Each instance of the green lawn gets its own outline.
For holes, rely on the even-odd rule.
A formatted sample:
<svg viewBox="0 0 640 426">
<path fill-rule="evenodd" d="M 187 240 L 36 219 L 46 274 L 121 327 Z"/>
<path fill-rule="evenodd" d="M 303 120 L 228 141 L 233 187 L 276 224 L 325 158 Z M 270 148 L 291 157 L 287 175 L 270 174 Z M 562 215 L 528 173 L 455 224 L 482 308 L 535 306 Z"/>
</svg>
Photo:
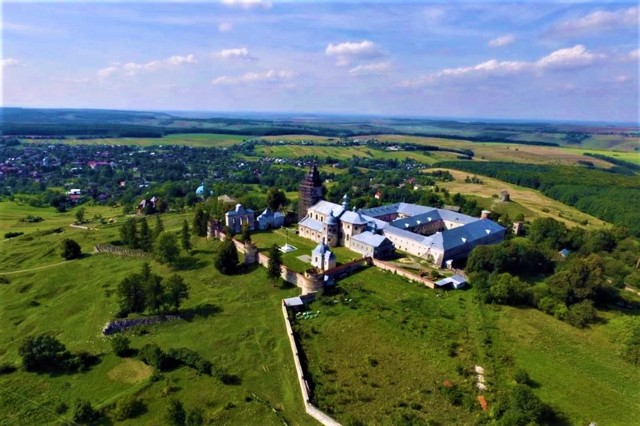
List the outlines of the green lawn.
<svg viewBox="0 0 640 426">
<path fill-rule="evenodd" d="M 300 237 L 295 234 L 296 227 L 291 227 L 267 231 L 259 231 L 252 233 L 252 240 L 257 245 L 259 250 L 266 253 L 273 244 L 283 246 L 287 240 L 286 233 L 288 233 L 288 240 L 290 244 L 297 248 L 295 251 L 283 254 L 283 261 L 284 265 L 297 272 L 302 273 L 307 269 L 311 268 L 311 264 L 297 258 L 304 255 L 311 256 L 312 251 L 318 244 L 310 240 Z M 336 247 L 331 249 L 336 256 L 336 260 L 338 264 L 343 264 L 362 256 L 344 247 Z"/>
</svg>

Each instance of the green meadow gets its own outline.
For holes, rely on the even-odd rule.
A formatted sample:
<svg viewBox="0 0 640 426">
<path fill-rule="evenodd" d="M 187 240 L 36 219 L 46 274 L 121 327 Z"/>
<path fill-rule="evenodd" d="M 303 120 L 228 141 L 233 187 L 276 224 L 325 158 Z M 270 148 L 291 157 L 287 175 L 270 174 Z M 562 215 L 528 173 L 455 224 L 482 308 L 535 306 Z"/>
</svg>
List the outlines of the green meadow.
<svg viewBox="0 0 640 426">
<path fill-rule="evenodd" d="M 227 147 L 241 143 L 251 137 L 246 135 L 226 134 L 198 134 L 182 133 L 180 134 L 172 134 L 159 138 L 135 138 L 129 137 L 113 138 L 80 139 L 69 137 L 63 140 L 37 140 L 33 142 L 42 143 L 60 143 L 62 142 L 73 145 L 78 145 L 82 144 L 89 145 L 128 145 L 144 147 L 152 146 L 173 145 L 183 145 L 195 147 L 207 147 L 211 148 L 220 147 Z M 25 143 L 31 140 L 24 139 Z"/>
<path fill-rule="evenodd" d="M 315 318 L 298 320 L 295 328 L 300 336 L 310 375 L 315 403 L 344 424 L 373 424 L 384 418 L 387 424 L 473 424 L 487 420 L 476 399 L 480 393 L 475 387 L 474 365 L 483 366 L 488 390 L 482 393 L 487 399 L 490 413 L 498 392 L 507 392 L 514 385 L 513 374 L 517 368 L 524 368 L 532 378 L 534 391 L 541 399 L 562 412 L 571 424 L 585 425 L 591 422 L 610 425 L 627 425 L 640 423 L 640 406 L 636 403 L 640 392 L 640 371 L 618 357 L 618 348 L 609 338 L 611 327 L 607 321 L 584 330 L 577 329 L 539 311 L 477 304 L 473 298 L 473 290 L 442 292 L 407 282 L 395 275 L 370 268 L 341 281 L 342 294 L 322 298 L 311 304 L 311 309 L 319 313 Z M 461 389 L 464 395 L 461 405 L 453 405 L 443 396 L 442 384 L 448 380 Z M 606 312 L 604 321 L 620 317 L 620 312 Z"/>
<path fill-rule="evenodd" d="M 149 368 L 137 360 L 117 358 L 112 352 L 109 339 L 101 334 L 102 327 L 118 312 L 116 289 L 122 277 L 139 270 L 145 260 L 92 253 L 93 244 L 100 242 L 107 243 L 118 238 L 120 217 L 113 225 L 96 226 L 91 231 L 68 228 L 73 213 L 58 214 L 46 209 L 25 209 L 12 203 L 1 203 L 3 233 L 23 214 L 28 213 L 44 217 L 38 228 L 19 228 L 26 231 L 23 236 L 0 242 L 0 301 L 0 362 L 20 366 L 19 347 L 25 337 L 45 333 L 55 335 L 71 352 L 86 351 L 99 356 L 99 363 L 85 372 L 74 374 L 37 374 L 21 370 L 0 376 L 0 425 L 27 424 L 62 424 L 70 421 L 72 409 L 57 412 L 62 402 L 71 408 L 78 398 L 88 399 L 96 407 L 108 409 L 119 399 L 130 394 L 138 395 L 148 407 L 144 415 L 122 424 L 163 424 L 169 398 L 178 397 L 188 410 L 201 409 L 207 422 L 230 424 L 315 424 L 304 412 L 280 307 L 281 299 L 298 294 L 297 289 L 281 288 L 268 281 L 263 269 L 255 267 L 238 275 L 222 276 L 212 266 L 213 256 L 220 243 L 194 237 L 193 259 L 178 272 L 149 259 L 153 272 L 166 276 L 174 271 L 180 273 L 190 287 L 190 297 L 183 306 L 190 319 L 146 327 L 144 333 L 128 333 L 133 347 L 138 349 L 147 343 L 156 343 L 164 349 L 183 347 L 191 348 L 213 363 L 214 368 L 235 377 L 234 384 L 223 384 L 218 378 L 198 375 L 193 369 L 181 368 L 153 377 Z M 86 255 L 81 259 L 64 262 L 59 253 L 59 244 L 63 238 L 77 239 Z M 166 230 L 177 229 L 187 215 L 167 214 L 162 216 Z M 47 232 L 61 226 L 62 232 Z M 88 206 L 88 217 L 95 209 Z"/>
</svg>

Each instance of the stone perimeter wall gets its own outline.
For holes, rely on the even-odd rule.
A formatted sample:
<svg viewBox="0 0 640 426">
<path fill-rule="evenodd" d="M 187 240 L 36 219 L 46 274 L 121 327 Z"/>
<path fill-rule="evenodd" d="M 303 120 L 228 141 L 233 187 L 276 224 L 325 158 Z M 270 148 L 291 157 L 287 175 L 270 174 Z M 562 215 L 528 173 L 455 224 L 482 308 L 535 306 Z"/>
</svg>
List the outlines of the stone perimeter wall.
<svg viewBox="0 0 640 426">
<path fill-rule="evenodd" d="M 413 273 L 409 272 L 390 263 L 377 259 L 372 259 L 372 264 L 377 267 L 383 270 L 392 272 L 405 278 L 411 281 L 423 284 L 431 289 L 435 288 L 435 283 L 430 280 Z"/>
<path fill-rule="evenodd" d="M 314 418 L 322 424 L 326 426 L 342 426 L 337 421 L 310 403 L 310 390 L 301 365 L 298 354 L 298 349 L 291 325 L 287 309 L 283 302 L 282 309 L 286 330 L 293 356 L 296 373 L 300 388 L 302 393 L 303 401 L 307 414 Z"/>
</svg>

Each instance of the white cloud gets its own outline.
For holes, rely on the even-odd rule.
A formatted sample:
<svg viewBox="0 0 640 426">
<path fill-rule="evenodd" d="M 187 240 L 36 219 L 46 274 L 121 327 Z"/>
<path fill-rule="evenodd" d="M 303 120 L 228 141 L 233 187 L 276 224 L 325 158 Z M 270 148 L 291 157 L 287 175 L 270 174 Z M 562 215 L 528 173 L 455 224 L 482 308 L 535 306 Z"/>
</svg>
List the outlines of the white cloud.
<svg viewBox="0 0 640 426">
<path fill-rule="evenodd" d="M 211 81 L 211 85 L 235 85 L 244 83 L 261 82 L 277 82 L 286 81 L 292 79 L 294 75 L 293 71 L 283 70 L 277 71 L 272 69 L 264 72 L 249 72 L 239 76 L 219 76 Z"/>
<path fill-rule="evenodd" d="M 336 56 L 338 65 L 347 65 L 352 61 L 358 59 L 368 59 L 377 57 L 381 55 L 381 53 L 375 43 L 368 40 L 366 40 L 359 42 L 347 42 L 336 44 L 329 44 L 325 50 L 325 54 L 328 56 Z"/>
<path fill-rule="evenodd" d="M 552 26 L 549 31 L 551 35 L 562 36 L 572 36 L 587 33 L 599 33 L 610 30 L 616 30 L 627 27 L 636 28 L 638 25 L 639 13 L 640 7 L 633 7 L 625 9 L 621 9 L 613 11 L 599 10 L 579 18 L 569 19 Z"/>
<path fill-rule="evenodd" d="M 13 58 L 2 58 L 0 62 L 2 68 L 8 67 L 15 66 L 19 65 L 19 61 L 17 59 Z"/>
<path fill-rule="evenodd" d="M 582 68 L 592 65 L 605 56 L 590 52 L 582 44 L 569 48 L 559 49 L 535 61 L 500 61 L 492 59 L 473 66 L 452 68 L 447 68 L 413 80 L 404 81 L 400 85 L 406 87 L 410 87 L 434 83 L 441 80 L 469 77 L 483 77 L 515 75 L 534 72 L 541 73 L 546 71 L 567 70 Z"/>
<path fill-rule="evenodd" d="M 218 25 L 218 31 L 222 33 L 229 32 L 233 29 L 233 24 L 232 24 L 228 22 L 223 22 L 219 24 Z"/>
<path fill-rule="evenodd" d="M 121 73 L 129 76 L 133 76 L 141 72 L 150 72 L 165 68 L 177 67 L 186 64 L 196 64 L 197 62 L 194 54 L 189 54 L 185 56 L 175 55 L 165 59 L 152 61 L 145 63 L 128 62 L 123 64 L 117 63 L 113 64 L 108 67 L 99 70 L 97 73 L 98 78 L 103 79 L 107 78 L 113 75 Z"/>
<path fill-rule="evenodd" d="M 100 79 L 103 79 L 107 78 L 113 74 L 117 73 L 119 71 L 119 67 L 114 66 L 110 66 L 99 70 L 97 74 Z"/>
<path fill-rule="evenodd" d="M 501 47 L 506 46 L 513 43 L 516 39 L 514 35 L 512 34 L 509 34 L 490 40 L 488 44 L 489 47 Z"/>
<path fill-rule="evenodd" d="M 272 8 L 272 2 L 268 0 L 222 0 L 222 3 L 231 6 L 239 6 L 246 9 L 254 7 L 260 7 L 266 9 Z"/>
<path fill-rule="evenodd" d="M 173 65 L 188 64 L 192 64 L 196 63 L 195 56 L 192 54 L 190 54 L 186 56 L 178 56 L 180 55 L 172 56 L 166 60 L 168 63 Z"/>
<path fill-rule="evenodd" d="M 640 59 L 640 49 L 637 49 L 632 51 L 628 54 L 628 58 L 632 60 L 636 60 Z"/>
<path fill-rule="evenodd" d="M 375 63 L 359 65 L 349 70 L 349 74 L 356 76 L 365 75 L 382 74 L 386 72 L 391 68 L 391 64 L 388 62 L 378 62 L 380 63 Z"/>
<path fill-rule="evenodd" d="M 241 47 L 243 48 L 224 49 L 220 51 L 215 54 L 219 57 L 223 59 L 241 59 L 250 60 L 255 58 L 250 55 L 249 50 L 245 47 Z"/>
<path fill-rule="evenodd" d="M 543 69 L 571 69 L 582 68 L 590 65 L 605 56 L 589 52 L 583 45 L 577 45 L 571 48 L 559 49 L 540 59 L 535 64 L 536 66 Z"/>
</svg>

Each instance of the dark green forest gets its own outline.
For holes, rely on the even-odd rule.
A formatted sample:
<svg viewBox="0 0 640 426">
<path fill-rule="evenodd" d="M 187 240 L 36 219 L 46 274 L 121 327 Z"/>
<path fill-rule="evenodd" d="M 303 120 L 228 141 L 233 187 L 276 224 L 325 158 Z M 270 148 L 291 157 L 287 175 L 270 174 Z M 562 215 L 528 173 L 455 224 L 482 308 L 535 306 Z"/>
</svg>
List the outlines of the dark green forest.
<svg viewBox="0 0 640 426">
<path fill-rule="evenodd" d="M 514 184 L 538 190 L 547 196 L 611 223 L 626 227 L 636 235 L 640 235 L 640 176 L 622 174 L 568 166 L 520 164 L 497 162 L 482 162 L 453 161 L 437 163 L 438 167 L 452 168 L 472 173 L 491 177 Z"/>
</svg>

